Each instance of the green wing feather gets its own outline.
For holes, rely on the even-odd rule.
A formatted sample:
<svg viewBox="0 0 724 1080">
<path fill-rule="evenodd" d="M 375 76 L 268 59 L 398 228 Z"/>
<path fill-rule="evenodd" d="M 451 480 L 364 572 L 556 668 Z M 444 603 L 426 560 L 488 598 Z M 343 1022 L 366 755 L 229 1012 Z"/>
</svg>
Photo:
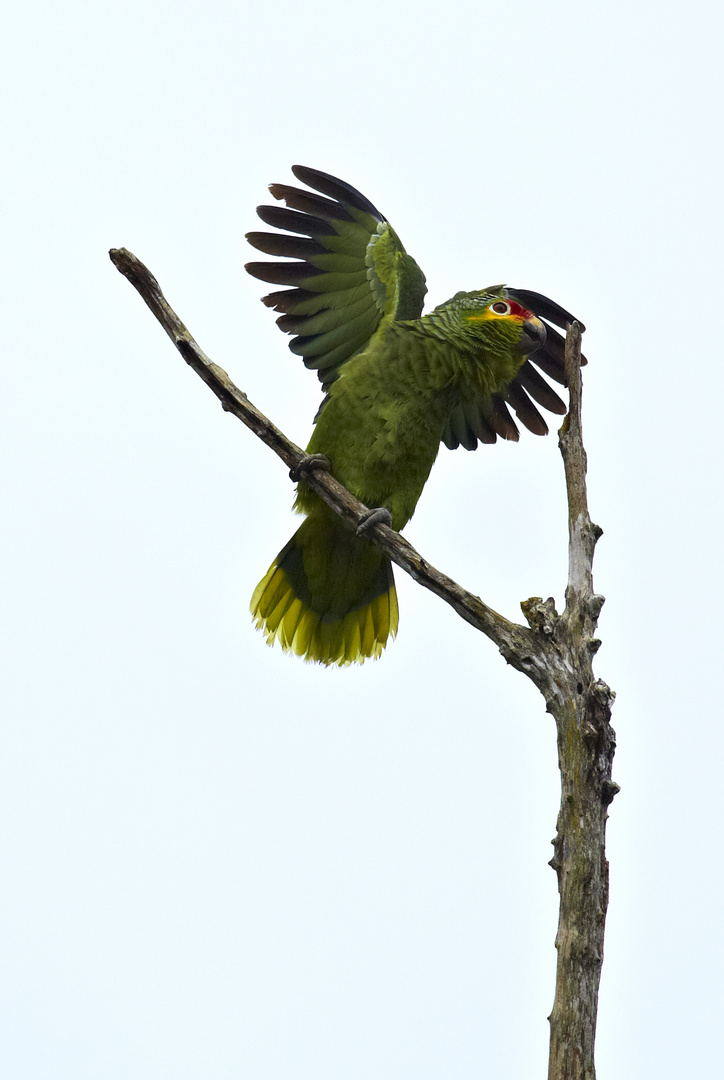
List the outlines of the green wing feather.
<svg viewBox="0 0 724 1080">
<path fill-rule="evenodd" d="M 385 218 L 358 190 L 324 172 L 301 166 L 293 166 L 294 177 L 315 190 L 311 192 L 286 185 L 272 184 L 269 191 L 287 207 L 261 206 L 256 211 L 263 222 L 286 233 L 253 232 L 246 235 L 252 246 L 266 254 L 292 258 L 299 262 L 253 262 L 246 265 L 247 272 L 266 282 L 294 287 L 267 295 L 263 302 L 283 313 L 276 321 L 282 331 L 295 335 L 289 346 L 292 352 L 302 357 L 306 366 L 316 370 L 325 390 L 337 376 L 339 367 L 366 346 L 384 320 L 412 319 L 420 316 L 426 289 L 424 276 Z"/>
</svg>

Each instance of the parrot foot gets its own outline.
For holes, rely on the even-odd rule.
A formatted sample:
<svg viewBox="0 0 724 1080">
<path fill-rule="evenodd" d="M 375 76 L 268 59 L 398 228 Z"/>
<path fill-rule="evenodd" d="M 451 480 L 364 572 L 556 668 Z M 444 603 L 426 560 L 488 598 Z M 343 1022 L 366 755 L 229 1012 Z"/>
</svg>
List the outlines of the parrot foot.
<svg viewBox="0 0 724 1080">
<path fill-rule="evenodd" d="M 356 528 L 356 535 L 361 536 L 368 532 L 377 524 L 384 524 L 391 528 L 392 524 L 392 516 L 389 510 L 385 507 L 380 507 L 368 510 L 360 515 Z"/>
<path fill-rule="evenodd" d="M 329 460 L 324 454 L 311 454 L 303 457 L 296 466 L 290 470 L 289 475 L 293 482 L 297 482 L 304 479 L 306 475 L 316 470 L 331 472 L 331 465 Z"/>
</svg>

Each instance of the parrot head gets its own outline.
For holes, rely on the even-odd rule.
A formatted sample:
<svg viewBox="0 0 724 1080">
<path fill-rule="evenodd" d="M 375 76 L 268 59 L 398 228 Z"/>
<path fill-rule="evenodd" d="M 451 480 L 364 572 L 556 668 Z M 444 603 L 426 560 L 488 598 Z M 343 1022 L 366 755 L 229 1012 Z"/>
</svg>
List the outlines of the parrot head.
<svg viewBox="0 0 724 1080">
<path fill-rule="evenodd" d="M 459 327 L 466 338 L 495 349 L 507 351 L 518 357 L 526 357 L 546 343 L 546 328 L 544 322 L 522 303 L 510 297 L 505 286 L 495 286 L 488 289 L 476 292 L 460 292 L 440 307 L 457 313 Z"/>
</svg>

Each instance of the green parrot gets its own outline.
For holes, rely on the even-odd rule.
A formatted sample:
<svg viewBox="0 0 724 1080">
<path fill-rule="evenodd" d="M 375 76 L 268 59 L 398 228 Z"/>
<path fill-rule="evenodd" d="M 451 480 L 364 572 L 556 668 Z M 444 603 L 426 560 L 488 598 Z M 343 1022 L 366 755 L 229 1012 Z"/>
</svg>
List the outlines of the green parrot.
<svg viewBox="0 0 724 1080">
<path fill-rule="evenodd" d="M 533 365 L 564 385 L 564 338 L 541 320 L 545 319 L 564 329 L 574 316 L 538 293 L 499 286 L 458 294 L 424 316 L 425 277 L 385 218 L 363 194 L 334 176 L 307 167 L 293 166 L 295 177 L 314 191 L 278 184 L 269 185 L 272 195 L 289 207 L 261 206 L 256 210 L 263 223 L 283 232 L 249 232 L 249 244 L 268 255 L 290 257 L 298 262 L 249 262 L 247 272 L 265 282 L 293 287 L 264 296 L 263 303 L 283 313 L 276 321 L 282 332 L 296 335 L 288 347 L 317 373 L 325 393 L 307 449 L 306 468 L 325 467 L 356 497 L 375 510 L 355 535 L 300 477 L 294 506 L 306 519 L 278 555 L 252 595 L 251 613 L 270 645 L 277 639 L 285 650 L 326 665 L 345 665 L 378 657 L 398 626 L 398 608 L 391 562 L 364 534 L 365 528 L 382 519 L 399 531 L 410 520 L 442 443 L 452 449 L 519 437 L 509 404 L 523 424 L 539 436 L 548 432 L 547 424 L 530 398 L 557 415 L 567 412 L 564 403 Z"/>
</svg>

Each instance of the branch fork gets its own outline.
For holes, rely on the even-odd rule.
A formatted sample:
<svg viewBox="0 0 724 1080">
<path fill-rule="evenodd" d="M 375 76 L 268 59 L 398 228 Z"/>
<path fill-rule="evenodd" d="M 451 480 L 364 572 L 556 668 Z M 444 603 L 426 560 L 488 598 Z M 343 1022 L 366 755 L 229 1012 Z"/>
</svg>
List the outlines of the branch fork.
<svg viewBox="0 0 724 1080">
<path fill-rule="evenodd" d="M 310 469 L 308 456 L 268 420 L 218 366 L 206 356 L 166 300 L 154 275 L 127 249 L 111 249 L 109 258 L 139 293 L 187 363 L 218 397 L 224 410 L 234 414 L 283 460 L 294 476 L 304 469 L 304 480 L 353 530 L 366 520 L 370 522 L 369 538 L 412 578 L 450 604 L 460 616 L 494 642 L 505 661 L 535 682 L 556 722 L 562 791 L 551 865 L 557 874 L 560 897 L 555 998 L 550 1019 L 551 1032 L 548 1080 L 595 1080 L 594 1043 L 608 893 L 608 864 L 604 854 L 607 809 L 619 788 L 611 778 L 616 736 L 609 722 L 614 693 L 592 673 L 592 659 L 601 644 L 595 633 L 604 598 L 593 590 L 592 565 L 595 547 L 603 531 L 589 519 L 586 488 L 586 459 L 581 430 L 581 329 L 575 322 L 569 327 L 566 342 L 566 372 L 570 393 L 570 410 L 558 435 L 568 494 L 569 569 L 563 614 L 557 613 L 553 599 L 531 598 L 521 604 L 527 627 L 508 620 L 427 562 L 408 542 L 358 501 L 319 463 Z"/>
</svg>

